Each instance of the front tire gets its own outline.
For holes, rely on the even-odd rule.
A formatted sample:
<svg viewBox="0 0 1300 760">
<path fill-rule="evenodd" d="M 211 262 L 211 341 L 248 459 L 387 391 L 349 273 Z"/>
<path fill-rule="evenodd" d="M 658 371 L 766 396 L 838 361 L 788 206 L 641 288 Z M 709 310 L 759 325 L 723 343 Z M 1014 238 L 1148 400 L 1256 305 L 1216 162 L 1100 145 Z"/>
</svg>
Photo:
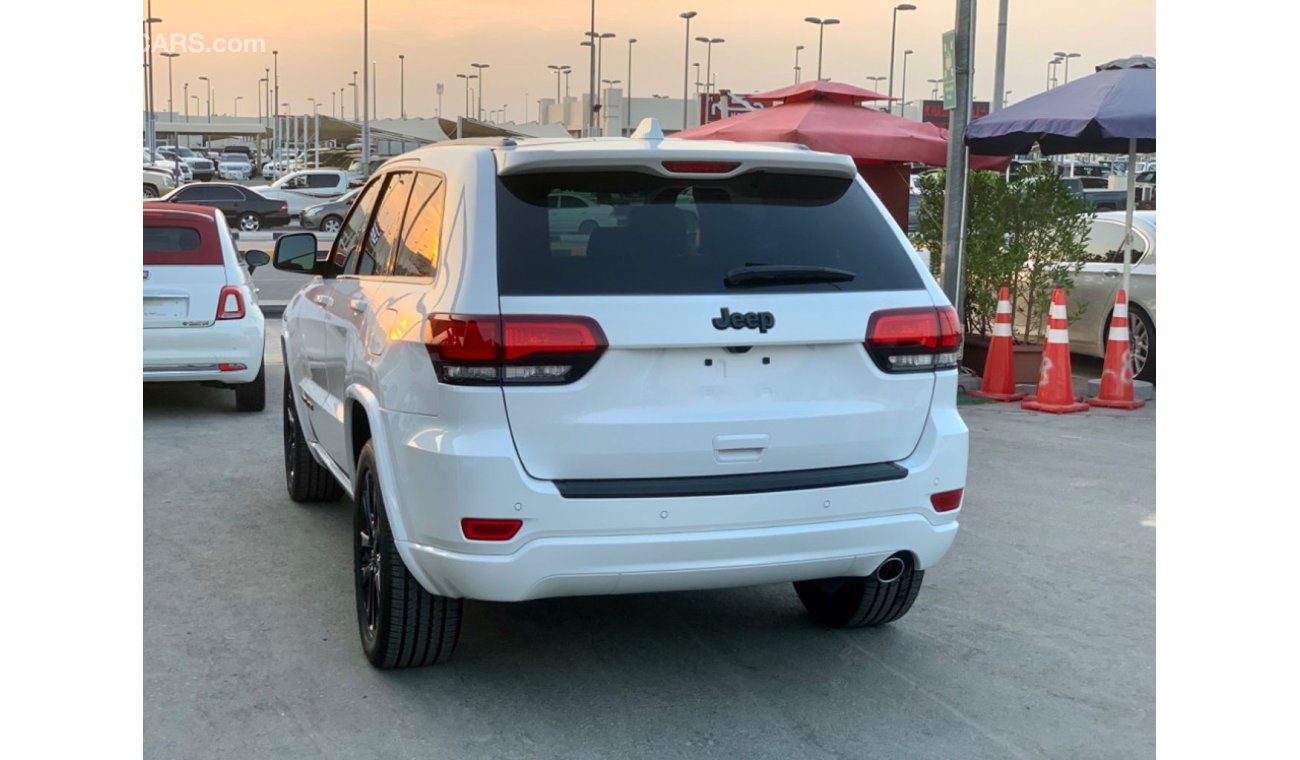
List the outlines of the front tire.
<svg viewBox="0 0 1300 760">
<path fill-rule="evenodd" d="M 236 386 L 235 390 L 237 410 L 243 412 L 259 412 L 264 410 L 266 399 L 265 370 L 265 360 L 262 365 L 255 379 L 250 383 Z"/>
<path fill-rule="evenodd" d="M 1139 308 L 1130 308 L 1129 328 L 1130 332 L 1130 350 L 1133 363 L 1133 379 L 1154 383 L 1156 376 L 1156 333 L 1154 323 L 1146 313 Z"/>
<path fill-rule="evenodd" d="M 358 623 L 364 652 L 373 666 L 383 669 L 413 667 L 444 663 L 451 657 L 458 641 L 463 601 L 428 593 L 408 571 L 397 551 L 387 519 L 382 491 L 376 471 L 373 443 L 367 442 L 359 455 L 355 493 L 354 530 L 354 572 Z"/>
<path fill-rule="evenodd" d="M 337 500 L 343 493 L 342 487 L 329 471 L 315 460 L 308 447 L 296 410 L 292 396 L 292 389 L 287 366 L 284 381 L 283 409 L 282 413 L 285 473 L 288 493 L 292 500 L 299 503 Z"/>
<path fill-rule="evenodd" d="M 322 220 L 320 227 L 321 231 L 327 233 L 337 233 L 341 226 L 342 221 L 340 217 L 336 215 L 329 215 Z"/>
<path fill-rule="evenodd" d="M 260 230 L 262 225 L 260 217 L 256 214 L 252 212 L 245 212 L 240 215 L 238 224 L 241 231 L 252 232 Z"/>
<path fill-rule="evenodd" d="M 145 184 L 143 187 L 143 198 L 156 198 L 160 196 L 156 188 L 152 185 Z"/>
<path fill-rule="evenodd" d="M 910 610 L 922 585 L 924 571 L 914 567 L 914 560 L 907 556 L 900 556 L 906 566 L 901 575 L 894 581 L 887 583 L 880 581 L 876 576 L 835 578 L 795 582 L 794 586 L 799 599 L 816 622 L 832 627 L 847 628 L 879 626 L 898 620 Z"/>
</svg>

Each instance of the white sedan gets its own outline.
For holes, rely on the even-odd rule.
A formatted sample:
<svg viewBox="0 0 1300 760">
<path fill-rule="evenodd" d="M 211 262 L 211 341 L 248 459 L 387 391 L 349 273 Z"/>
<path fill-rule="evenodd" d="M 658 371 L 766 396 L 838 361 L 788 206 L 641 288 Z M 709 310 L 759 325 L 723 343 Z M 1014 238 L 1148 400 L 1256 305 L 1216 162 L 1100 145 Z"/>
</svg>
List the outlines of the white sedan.
<svg viewBox="0 0 1300 760">
<path fill-rule="evenodd" d="M 266 198 L 284 201 L 288 206 L 288 213 L 292 216 L 297 216 L 307 207 L 338 198 L 349 190 L 350 181 L 347 171 L 333 169 L 309 169 L 289 173 L 267 186 L 258 186 L 251 188 Z"/>
</svg>

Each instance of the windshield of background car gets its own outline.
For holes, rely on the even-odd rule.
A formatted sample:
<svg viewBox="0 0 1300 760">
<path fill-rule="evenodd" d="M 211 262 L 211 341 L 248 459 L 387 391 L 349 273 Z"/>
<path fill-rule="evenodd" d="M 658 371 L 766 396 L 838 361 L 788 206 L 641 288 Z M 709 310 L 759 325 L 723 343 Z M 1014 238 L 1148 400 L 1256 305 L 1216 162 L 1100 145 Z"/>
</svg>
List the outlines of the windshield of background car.
<svg viewBox="0 0 1300 760">
<path fill-rule="evenodd" d="M 703 294 L 726 292 L 724 278 L 734 268 L 758 265 L 787 265 L 844 269 L 856 276 L 850 281 L 783 284 L 763 288 L 770 292 L 809 292 L 911 290 L 924 288 L 918 271 L 888 219 L 876 208 L 866 190 L 849 178 L 755 171 L 727 179 L 688 179 L 625 171 L 513 174 L 499 178 L 497 206 L 499 288 L 502 295 Z M 569 196 L 587 200 L 586 208 L 569 208 L 552 200 Z"/>
</svg>

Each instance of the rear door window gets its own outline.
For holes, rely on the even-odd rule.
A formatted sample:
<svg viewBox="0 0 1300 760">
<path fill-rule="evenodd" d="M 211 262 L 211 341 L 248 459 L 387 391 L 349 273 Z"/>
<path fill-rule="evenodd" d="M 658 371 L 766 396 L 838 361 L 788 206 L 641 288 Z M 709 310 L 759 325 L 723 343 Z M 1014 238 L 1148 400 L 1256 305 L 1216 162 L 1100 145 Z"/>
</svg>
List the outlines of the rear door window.
<svg viewBox="0 0 1300 760">
<path fill-rule="evenodd" d="M 312 174 L 307 176 L 307 188 L 314 189 L 332 188 L 338 186 L 338 179 L 336 175 L 330 174 Z"/>
<path fill-rule="evenodd" d="M 383 276 L 389 274 L 413 179 L 410 172 L 399 172 L 389 175 L 379 206 L 374 215 L 374 221 L 365 235 L 356 264 L 356 269 L 348 272 L 361 276 Z"/>
<path fill-rule="evenodd" d="M 382 179 L 369 184 L 353 205 L 350 213 L 337 236 L 334 251 L 334 261 L 344 272 L 351 271 L 357 258 L 360 254 L 362 235 L 369 221 L 383 183 Z"/>
<path fill-rule="evenodd" d="M 913 290 L 925 287 L 909 254 L 864 188 L 848 178 L 757 171 L 726 179 L 686 179 L 623 171 L 512 174 L 498 179 L 498 270 L 501 295 L 713 294 L 728 291 L 723 279 L 735 268 L 766 265 L 836 268 L 853 272 L 853 280 L 837 282 L 804 282 L 765 287 L 767 292 L 812 292 Z M 585 200 L 613 212 L 575 232 L 569 202 Z"/>
<path fill-rule="evenodd" d="M 393 274 L 397 276 L 429 278 L 434 275 L 438 263 L 443 214 L 444 192 L 444 181 L 436 175 L 421 173 L 416 175 L 405 216 L 404 231 L 395 262 Z"/>
<path fill-rule="evenodd" d="M 223 265 L 220 243 L 216 238 L 215 229 L 202 230 L 198 227 L 181 224 L 161 224 L 157 225 L 146 223 L 143 229 L 143 265 Z"/>
</svg>

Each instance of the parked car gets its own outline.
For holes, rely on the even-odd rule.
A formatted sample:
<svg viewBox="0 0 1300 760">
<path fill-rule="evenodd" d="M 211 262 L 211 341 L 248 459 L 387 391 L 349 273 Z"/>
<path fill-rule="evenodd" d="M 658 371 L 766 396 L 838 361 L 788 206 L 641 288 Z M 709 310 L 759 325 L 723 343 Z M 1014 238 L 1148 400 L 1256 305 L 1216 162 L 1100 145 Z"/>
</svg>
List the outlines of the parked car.
<svg viewBox="0 0 1300 760">
<path fill-rule="evenodd" d="M 360 188 L 354 188 L 338 198 L 327 202 L 310 206 L 303 210 L 299 217 L 299 224 L 305 229 L 317 229 L 326 233 L 335 233 L 340 229 L 342 222 L 348 211 Z"/>
<path fill-rule="evenodd" d="M 570 235 L 574 234 L 589 235 L 599 227 L 613 227 L 616 223 L 614 206 L 600 202 L 593 193 L 556 192 L 547 199 L 551 210 L 549 217 L 551 235 Z"/>
<path fill-rule="evenodd" d="M 354 185 L 359 185 L 381 167 L 385 162 L 389 160 L 390 156 L 385 156 L 381 157 L 371 157 L 367 170 L 362 169 L 363 160 L 359 157 L 354 158 L 348 165 L 346 170 L 348 174 L 350 183 Z"/>
<path fill-rule="evenodd" d="M 241 152 L 224 153 L 217 162 L 217 171 L 221 179 L 249 179 L 252 175 L 252 165 L 248 156 Z"/>
<path fill-rule="evenodd" d="M 289 225 L 290 218 L 285 201 L 265 198 L 253 189 L 235 184 L 213 182 L 182 187 L 162 197 L 159 202 L 191 204 L 210 206 L 221 210 L 232 225 L 245 232 L 257 231 L 265 227 L 275 227 Z"/>
<path fill-rule="evenodd" d="M 177 182 L 175 177 L 174 170 L 145 166 L 143 170 L 143 198 L 156 198 L 169 192 L 177 187 Z"/>
<path fill-rule="evenodd" d="M 1089 189 L 1085 187 L 1081 178 L 1063 178 L 1063 181 L 1072 194 L 1087 199 L 1098 212 L 1121 210 L 1127 208 L 1127 195 L 1125 190 Z"/>
<path fill-rule="evenodd" d="M 279 237 L 274 258 L 276 268 L 315 277 L 289 301 L 282 320 L 285 475 L 290 498 L 300 502 L 353 497 L 353 558 L 360 640 L 370 662 L 381 669 L 444 662 L 456 648 L 463 600 L 518 601 L 555 596 L 656 592 L 790 582 L 814 621 L 843 628 L 894 622 L 910 609 L 927 569 L 942 558 L 954 540 L 966 476 L 968 435 L 955 403 L 961 338 L 956 313 L 846 156 L 743 143 L 666 140 L 653 120 L 642 137 L 578 141 L 430 145 L 387 164 L 359 192 L 333 244 L 321 255 L 313 232 Z M 579 241 L 553 232 L 572 223 L 555 197 L 606 198 L 618 222 Z"/>
<path fill-rule="evenodd" d="M 158 150 L 165 154 L 173 154 L 173 160 L 179 159 L 189 165 L 193 172 L 194 178 L 200 181 L 210 181 L 215 177 L 216 171 L 215 164 L 211 159 L 196 153 L 188 148 L 181 146 L 164 145 L 158 146 Z"/>
<path fill-rule="evenodd" d="M 257 186 L 253 188 L 267 198 L 287 202 L 290 215 L 299 215 L 306 207 L 337 198 L 349 190 L 349 178 L 346 171 L 335 169 L 311 169 L 293 172 L 282 177 L 268 186 Z"/>
<path fill-rule="evenodd" d="M 145 203 L 143 211 L 143 382 L 196 382 L 234 390 L 237 410 L 260 411 L 265 408 L 264 320 L 251 279 L 252 270 L 270 261 L 263 251 L 238 252 L 224 217 L 213 208 L 179 204 Z"/>
<path fill-rule="evenodd" d="M 189 165 L 177 158 L 168 158 L 159 151 L 151 154 L 148 148 L 143 148 L 143 166 L 162 169 L 173 172 L 179 185 L 193 181 L 193 174 Z"/>
<path fill-rule="evenodd" d="M 1098 213 L 1091 225 L 1086 259 L 1080 271 L 1074 275 L 1074 284 L 1069 294 L 1071 316 L 1081 310 L 1081 314 L 1070 323 L 1071 351 L 1104 359 L 1116 293 L 1121 285 L 1123 265 L 1122 243 L 1125 232 L 1125 212 Z M 1154 382 L 1156 375 L 1156 211 L 1135 211 L 1128 315 L 1133 372 L 1136 379 Z"/>
</svg>

